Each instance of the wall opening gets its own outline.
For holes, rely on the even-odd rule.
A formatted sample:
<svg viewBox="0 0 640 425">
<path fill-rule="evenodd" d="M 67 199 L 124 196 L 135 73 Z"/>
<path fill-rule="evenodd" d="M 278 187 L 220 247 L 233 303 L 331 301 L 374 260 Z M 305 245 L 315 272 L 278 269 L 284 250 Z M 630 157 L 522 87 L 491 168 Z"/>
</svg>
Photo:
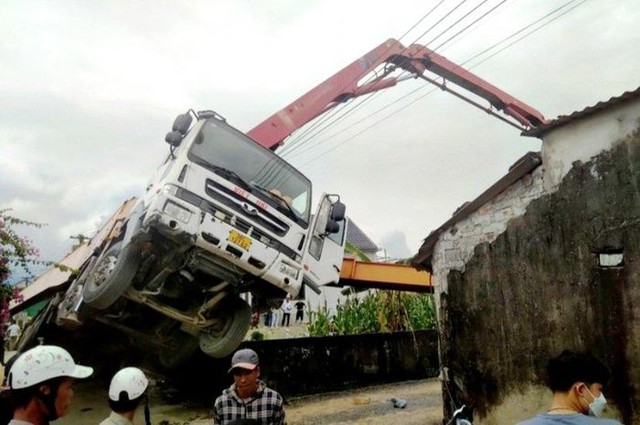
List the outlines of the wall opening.
<svg viewBox="0 0 640 425">
<path fill-rule="evenodd" d="M 598 253 L 598 263 L 599 267 L 605 268 L 620 267 L 624 267 L 624 256 L 622 251 L 609 251 L 603 252 Z"/>
</svg>

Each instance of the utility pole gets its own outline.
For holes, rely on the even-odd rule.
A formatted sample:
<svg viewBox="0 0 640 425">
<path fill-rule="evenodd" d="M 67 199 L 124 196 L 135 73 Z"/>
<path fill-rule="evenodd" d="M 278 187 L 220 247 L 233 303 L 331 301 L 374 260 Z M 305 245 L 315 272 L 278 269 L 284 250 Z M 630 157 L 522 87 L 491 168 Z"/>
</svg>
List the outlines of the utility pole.
<svg viewBox="0 0 640 425">
<path fill-rule="evenodd" d="M 70 239 L 74 239 L 78 241 L 72 246 L 72 251 L 83 245 L 86 241 L 90 239 L 89 237 L 82 234 L 79 234 L 75 236 L 70 236 Z"/>
</svg>

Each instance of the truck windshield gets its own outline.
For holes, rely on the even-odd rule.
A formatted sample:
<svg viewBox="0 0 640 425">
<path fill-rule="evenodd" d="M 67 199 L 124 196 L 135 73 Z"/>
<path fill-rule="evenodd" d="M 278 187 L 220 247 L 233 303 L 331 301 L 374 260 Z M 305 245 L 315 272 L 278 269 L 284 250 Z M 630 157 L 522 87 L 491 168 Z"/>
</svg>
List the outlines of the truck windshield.
<svg viewBox="0 0 640 425">
<path fill-rule="evenodd" d="M 262 198 L 268 198 L 271 204 L 283 202 L 287 204 L 285 211 L 290 211 L 307 224 L 310 216 L 311 186 L 310 181 L 288 163 L 271 151 L 258 144 L 242 133 L 224 124 L 210 119 L 205 122 L 190 149 L 189 156 L 195 156 L 199 163 L 210 164 L 212 169 L 220 167 L 232 172 L 245 182 L 258 188 L 253 194 Z"/>
</svg>

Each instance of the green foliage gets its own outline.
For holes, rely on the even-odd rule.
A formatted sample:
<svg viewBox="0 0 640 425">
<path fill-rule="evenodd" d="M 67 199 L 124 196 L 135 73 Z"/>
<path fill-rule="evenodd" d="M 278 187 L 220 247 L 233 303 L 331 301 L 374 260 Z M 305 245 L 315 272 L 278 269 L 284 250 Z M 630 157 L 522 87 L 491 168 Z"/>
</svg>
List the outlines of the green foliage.
<svg viewBox="0 0 640 425">
<path fill-rule="evenodd" d="M 345 247 L 345 252 L 350 253 L 356 256 L 357 259 L 361 261 L 369 262 L 371 261 L 369 257 L 357 247 L 351 243 L 350 242 L 346 242 Z"/>
<path fill-rule="evenodd" d="M 412 329 L 435 329 L 437 323 L 435 302 L 431 294 L 411 294 L 415 296 L 407 296 L 404 300 L 404 308 L 406 309 L 410 324 Z"/>
<path fill-rule="evenodd" d="M 12 216 L 7 213 L 11 210 L 5 209 L 0 209 L 0 334 L 3 334 L 4 330 L 9 317 L 9 302 L 13 299 L 19 299 L 20 295 L 16 289 L 8 283 L 14 267 L 19 267 L 29 274 L 29 266 L 42 263 L 38 260 L 38 252 L 33 245 L 31 241 L 18 235 L 14 227 L 18 225 L 40 228 L 42 224 L 26 221 Z"/>
<path fill-rule="evenodd" d="M 342 335 L 367 333 L 390 332 L 405 330 L 434 329 L 436 324 L 435 307 L 432 295 L 428 294 L 421 294 L 405 293 L 394 291 L 376 291 L 359 298 L 353 294 L 347 297 L 346 301 L 337 305 L 335 316 L 329 314 L 325 303 L 324 307 L 315 312 L 311 312 L 311 320 L 308 328 L 310 336 Z"/>
<path fill-rule="evenodd" d="M 27 221 L 8 215 L 9 209 L 0 209 L 0 283 L 6 282 L 11 274 L 11 267 L 16 266 L 21 268 L 28 273 L 30 265 L 37 264 L 38 251 L 33 246 L 31 241 L 18 235 L 14 228 L 16 225 L 31 226 L 41 228 L 42 224 Z"/>
<path fill-rule="evenodd" d="M 332 334 L 332 327 L 331 318 L 328 312 L 326 301 L 325 300 L 324 306 L 320 308 L 316 311 L 310 311 L 309 314 L 310 318 L 310 322 L 308 326 L 309 336 L 324 336 Z"/>
<path fill-rule="evenodd" d="M 266 338 L 264 334 L 262 332 L 258 331 L 253 331 L 250 336 L 250 340 L 253 341 L 258 341 L 265 340 Z"/>
</svg>

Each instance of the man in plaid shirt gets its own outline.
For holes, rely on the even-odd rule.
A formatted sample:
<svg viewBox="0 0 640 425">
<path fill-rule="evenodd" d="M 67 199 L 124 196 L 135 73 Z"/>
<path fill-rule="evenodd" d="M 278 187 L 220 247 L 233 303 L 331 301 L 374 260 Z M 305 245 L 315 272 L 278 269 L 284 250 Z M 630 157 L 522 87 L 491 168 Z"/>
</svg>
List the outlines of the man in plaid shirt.
<svg viewBox="0 0 640 425">
<path fill-rule="evenodd" d="M 285 425 L 285 415 L 283 399 L 277 392 L 267 387 L 264 382 L 259 379 L 260 375 L 259 360 L 257 353 L 250 349 L 240 349 L 233 355 L 229 372 L 233 374 L 234 382 L 229 388 L 224 390 L 221 396 L 216 399 L 213 410 L 214 425 L 228 425 L 239 419 L 252 419 L 262 425 Z"/>
</svg>

